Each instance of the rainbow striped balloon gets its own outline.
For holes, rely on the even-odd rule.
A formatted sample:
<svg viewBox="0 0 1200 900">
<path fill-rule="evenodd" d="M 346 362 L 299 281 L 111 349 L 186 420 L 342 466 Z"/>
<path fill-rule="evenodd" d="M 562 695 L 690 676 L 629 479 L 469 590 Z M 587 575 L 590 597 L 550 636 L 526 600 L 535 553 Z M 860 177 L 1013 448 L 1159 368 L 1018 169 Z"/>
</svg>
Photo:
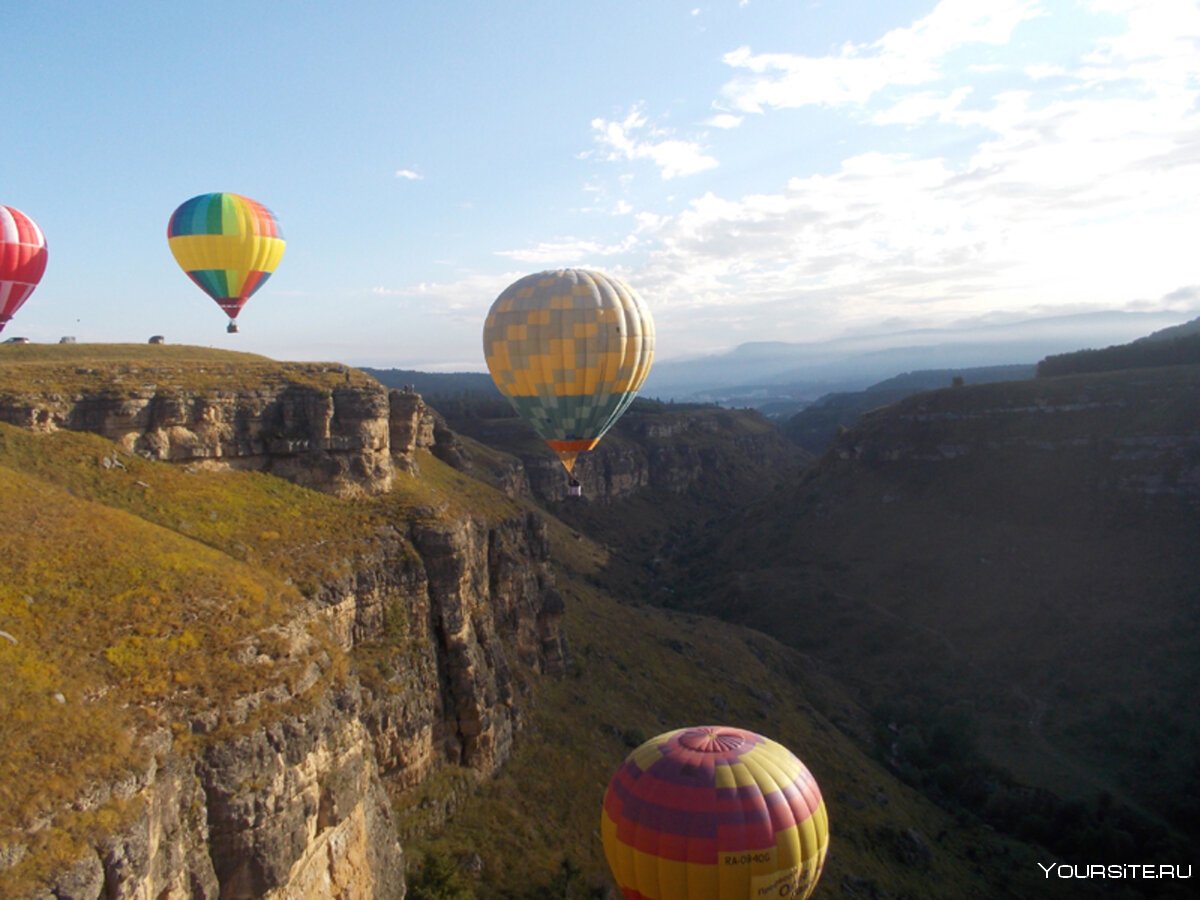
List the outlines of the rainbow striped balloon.
<svg viewBox="0 0 1200 900">
<path fill-rule="evenodd" d="M 238 194 L 217 192 L 199 195 L 186 201 L 177 208 L 169 220 L 167 231 L 169 246 L 178 264 L 199 287 L 219 304 L 233 322 L 251 295 L 261 288 L 282 259 L 286 244 L 274 213 L 256 201 Z"/>
<path fill-rule="evenodd" d="M 818 882 L 828 847 L 828 819 L 820 791 L 805 765 L 783 746 L 748 730 L 722 726 L 678 729 L 651 739 L 632 752 L 610 781 L 602 803 L 601 834 L 606 858 L 619 888 L 628 900 L 726 900 L 809 897 Z"/>
<path fill-rule="evenodd" d="M 580 269 L 563 269 L 527 275 L 505 289 L 492 304 L 482 332 L 486 363 L 498 388 L 550 446 L 570 473 L 578 454 L 592 449 L 632 402 L 650 370 L 654 348 L 654 322 L 643 300 L 622 281 L 598 272 Z"/>
<path fill-rule="evenodd" d="M 12 207 L 0 205 L 0 331 L 29 297 L 43 276 L 47 264 L 48 254 L 45 238 L 40 228 L 29 216 Z"/>
</svg>

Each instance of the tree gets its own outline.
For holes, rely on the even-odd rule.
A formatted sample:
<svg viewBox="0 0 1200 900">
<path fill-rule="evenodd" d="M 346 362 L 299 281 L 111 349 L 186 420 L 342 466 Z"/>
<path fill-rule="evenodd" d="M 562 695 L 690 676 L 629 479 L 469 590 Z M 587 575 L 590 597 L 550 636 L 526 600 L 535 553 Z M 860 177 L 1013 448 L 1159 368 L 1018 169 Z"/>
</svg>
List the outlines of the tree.
<svg viewBox="0 0 1200 900">
<path fill-rule="evenodd" d="M 413 877 L 408 880 L 407 897 L 411 900 L 468 900 L 474 896 L 474 892 L 464 882 L 461 874 L 456 866 L 445 856 L 433 850 L 426 854 L 421 870 Z"/>
</svg>

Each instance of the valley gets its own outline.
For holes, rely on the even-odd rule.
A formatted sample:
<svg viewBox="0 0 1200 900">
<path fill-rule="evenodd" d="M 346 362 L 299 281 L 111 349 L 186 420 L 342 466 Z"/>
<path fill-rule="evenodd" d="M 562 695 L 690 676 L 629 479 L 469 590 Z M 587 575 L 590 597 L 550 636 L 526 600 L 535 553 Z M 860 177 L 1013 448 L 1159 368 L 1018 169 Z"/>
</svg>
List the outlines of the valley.
<svg viewBox="0 0 1200 900">
<path fill-rule="evenodd" d="M 338 365 L 303 366 L 172 348 L 136 348 L 137 362 L 105 363 L 82 344 L 1 366 L 0 471 L 9 518 L 32 524 L 5 537 L 15 573 L 3 593 L 5 718 L 40 724 L 0 744 L 6 787 L 0 878 L 6 896 L 288 896 L 302 890 L 354 896 L 415 896 L 601 896 L 609 888 L 596 834 L 604 785 L 625 754 L 647 737 L 680 725 L 725 722 L 755 729 L 792 748 L 813 771 L 829 806 L 834 835 L 818 897 L 1039 897 L 1048 860 L 1180 863 L 1194 849 L 1197 723 L 1188 700 L 1196 682 L 1200 371 L 1190 366 L 975 385 L 919 394 L 867 415 L 818 458 L 788 442 L 756 412 L 640 401 L 580 469 L 586 499 L 565 498 L 556 461 L 510 417 L 466 399 L 438 410 Z M 204 380 L 221 367 L 240 387 L 217 394 Z"/>
</svg>

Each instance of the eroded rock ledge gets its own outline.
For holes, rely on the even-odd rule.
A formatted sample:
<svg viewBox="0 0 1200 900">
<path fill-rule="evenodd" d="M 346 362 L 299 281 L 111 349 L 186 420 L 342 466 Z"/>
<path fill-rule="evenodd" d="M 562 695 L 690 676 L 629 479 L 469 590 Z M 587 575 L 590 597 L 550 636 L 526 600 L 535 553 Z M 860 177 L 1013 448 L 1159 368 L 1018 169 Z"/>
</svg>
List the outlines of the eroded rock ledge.
<svg viewBox="0 0 1200 900">
<path fill-rule="evenodd" d="M 285 382 L 238 389 L 193 390 L 174 385 L 149 385 L 118 390 L 106 386 L 75 394 L 0 393 L 0 421 L 37 431 L 72 430 L 92 432 L 112 440 L 126 450 L 154 460 L 198 464 L 208 468 L 264 471 L 308 487 L 344 496 L 382 494 L 390 489 L 395 470 L 413 472 L 412 450 L 435 446 L 434 417 L 418 395 L 388 390 L 377 384 L 351 384 L 330 389 Z"/>
</svg>

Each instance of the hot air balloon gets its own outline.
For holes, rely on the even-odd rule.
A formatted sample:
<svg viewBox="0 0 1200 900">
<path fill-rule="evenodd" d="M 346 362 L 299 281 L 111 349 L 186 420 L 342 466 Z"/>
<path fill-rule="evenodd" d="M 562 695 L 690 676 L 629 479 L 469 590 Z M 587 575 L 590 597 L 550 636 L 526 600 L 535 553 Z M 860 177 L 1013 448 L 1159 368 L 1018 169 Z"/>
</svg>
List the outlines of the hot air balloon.
<svg viewBox="0 0 1200 900">
<path fill-rule="evenodd" d="M 611 779 L 603 800 L 601 831 L 604 853 L 622 895 L 633 900 L 736 900 L 740 898 L 808 898 L 817 883 L 828 848 L 828 819 L 820 791 L 806 767 L 784 746 L 747 730 L 720 725 L 679 729 L 651 739 L 632 752 Z"/>
<path fill-rule="evenodd" d="M 236 318 L 249 297 L 264 284 L 282 259 L 285 243 L 276 216 L 259 202 L 237 194 L 219 192 L 199 195 L 184 202 L 172 213 L 167 230 L 168 243 L 175 259 L 188 276 L 224 310 L 230 319 L 227 331 L 237 333 Z"/>
<path fill-rule="evenodd" d="M 0 332 L 29 297 L 40 281 L 46 268 L 48 253 L 44 236 L 38 225 L 24 213 L 12 207 L 0 205 Z"/>
<path fill-rule="evenodd" d="M 640 297 L 620 280 L 592 270 L 564 269 L 527 275 L 506 288 L 491 306 L 483 331 L 484 354 L 495 385 L 557 454 L 570 476 L 579 453 L 591 450 L 631 404 L 651 367 L 654 345 L 654 324 L 648 309 Z"/>
</svg>

